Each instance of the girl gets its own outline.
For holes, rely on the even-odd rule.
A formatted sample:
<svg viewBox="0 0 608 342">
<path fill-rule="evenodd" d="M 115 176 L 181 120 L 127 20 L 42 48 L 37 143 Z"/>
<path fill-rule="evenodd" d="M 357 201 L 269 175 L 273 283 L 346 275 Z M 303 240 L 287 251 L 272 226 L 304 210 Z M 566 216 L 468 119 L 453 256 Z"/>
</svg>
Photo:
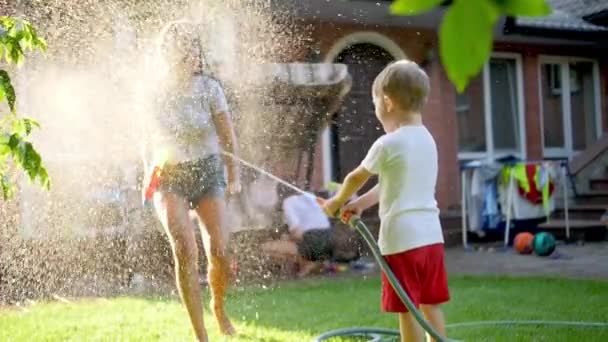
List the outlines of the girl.
<svg viewBox="0 0 608 342">
<path fill-rule="evenodd" d="M 240 192 L 239 170 L 236 162 L 229 158 L 222 158 L 221 150 L 235 153 L 236 142 L 232 122 L 224 92 L 219 82 L 203 73 L 203 60 L 201 43 L 196 33 L 195 26 L 184 22 L 175 22 L 167 25 L 161 33 L 160 50 L 164 58 L 164 63 L 168 68 L 163 76 L 161 101 L 152 132 L 150 142 L 154 156 L 164 155 L 158 189 L 153 198 L 157 214 L 170 240 L 175 262 L 176 283 L 182 300 L 185 306 L 198 341 L 208 341 L 203 319 L 198 270 L 198 253 L 193 223 L 189 216 L 190 209 L 194 211 L 203 224 L 202 234 L 208 261 L 208 278 L 212 296 L 210 305 L 222 334 L 231 335 L 236 333 L 224 310 L 224 298 L 229 278 L 229 262 L 227 254 L 228 231 L 225 215 L 225 190 L 232 194 Z M 227 183 L 225 178 L 224 164 L 227 168 Z"/>
</svg>

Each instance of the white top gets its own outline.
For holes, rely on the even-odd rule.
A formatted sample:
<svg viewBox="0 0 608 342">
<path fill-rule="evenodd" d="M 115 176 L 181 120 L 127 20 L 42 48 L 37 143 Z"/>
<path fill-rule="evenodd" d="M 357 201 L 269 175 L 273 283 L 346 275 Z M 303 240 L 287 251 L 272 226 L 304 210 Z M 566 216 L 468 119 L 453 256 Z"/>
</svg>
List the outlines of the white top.
<svg viewBox="0 0 608 342">
<path fill-rule="evenodd" d="M 379 214 L 381 222 L 378 244 L 383 255 L 393 254 L 420 247 L 443 242 L 443 236 L 439 216 L 439 211 L 435 197 L 435 190 L 438 171 L 438 154 L 434 139 L 424 125 L 417 126 L 403 126 L 394 132 L 383 135 L 373 144 L 361 165 L 370 172 L 379 176 L 380 195 L 379 200 Z"/>
<path fill-rule="evenodd" d="M 328 218 L 313 196 L 303 195 L 294 195 L 285 199 L 282 206 L 285 220 L 290 230 L 297 227 L 304 232 L 315 229 L 329 229 L 331 226 Z"/>
<path fill-rule="evenodd" d="M 229 110 L 222 87 L 215 79 L 202 75 L 198 75 L 193 78 L 190 89 L 184 93 L 173 94 L 165 100 L 157 116 L 156 128 L 152 138 L 154 152 L 164 151 L 168 153 L 168 157 L 171 162 L 180 162 L 200 159 L 210 155 L 220 153 L 219 141 L 213 117 Z"/>
</svg>

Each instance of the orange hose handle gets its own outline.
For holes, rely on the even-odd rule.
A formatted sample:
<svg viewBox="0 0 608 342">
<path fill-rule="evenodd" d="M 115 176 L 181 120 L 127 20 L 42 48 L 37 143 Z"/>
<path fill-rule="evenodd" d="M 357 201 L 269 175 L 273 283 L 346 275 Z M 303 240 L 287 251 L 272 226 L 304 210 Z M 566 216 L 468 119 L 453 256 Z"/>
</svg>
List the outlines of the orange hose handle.
<svg viewBox="0 0 608 342">
<path fill-rule="evenodd" d="M 333 214 L 332 217 L 337 218 L 343 223 L 345 224 L 349 224 L 351 218 L 354 214 L 354 212 L 352 211 L 343 211 L 339 210 L 339 211 Z M 317 197 L 316 200 L 319 205 L 322 206 L 325 204 L 326 200 L 320 197 Z"/>
</svg>

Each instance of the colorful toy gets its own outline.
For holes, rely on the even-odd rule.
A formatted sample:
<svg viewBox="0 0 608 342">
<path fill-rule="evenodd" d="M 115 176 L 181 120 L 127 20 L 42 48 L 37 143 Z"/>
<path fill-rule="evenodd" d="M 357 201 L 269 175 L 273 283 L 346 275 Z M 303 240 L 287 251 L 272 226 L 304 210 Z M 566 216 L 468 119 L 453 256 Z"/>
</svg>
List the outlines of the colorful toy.
<svg viewBox="0 0 608 342">
<path fill-rule="evenodd" d="M 514 240 L 514 247 L 517 252 L 521 254 L 528 254 L 532 253 L 533 250 L 532 243 L 534 239 L 534 235 L 530 233 L 526 232 L 522 232 L 522 233 L 517 234 Z"/>
<path fill-rule="evenodd" d="M 162 169 L 168 159 L 168 150 L 165 149 L 160 151 L 155 155 L 152 169 L 146 178 L 148 180 L 144 184 L 144 194 L 143 203 L 145 207 L 149 206 L 152 200 L 154 194 L 157 190 L 160 185 L 161 179 Z"/>
<path fill-rule="evenodd" d="M 162 168 L 159 166 L 154 166 L 149 177 L 149 182 L 145 185 L 144 192 L 144 206 L 149 206 L 153 197 L 153 196 L 157 189 L 160 184 L 160 180 Z"/>
<path fill-rule="evenodd" d="M 552 254 L 555 250 L 556 246 L 556 241 L 554 237 L 551 233 L 546 232 L 542 232 L 535 235 L 532 243 L 532 247 L 535 253 L 539 256 L 548 256 Z"/>
<path fill-rule="evenodd" d="M 332 262 L 331 262 L 326 265 L 326 271 L 332 273 L 338 273 L 345 272 L 349 270 L 349 266 L 344 264 Z"/>
</svg>

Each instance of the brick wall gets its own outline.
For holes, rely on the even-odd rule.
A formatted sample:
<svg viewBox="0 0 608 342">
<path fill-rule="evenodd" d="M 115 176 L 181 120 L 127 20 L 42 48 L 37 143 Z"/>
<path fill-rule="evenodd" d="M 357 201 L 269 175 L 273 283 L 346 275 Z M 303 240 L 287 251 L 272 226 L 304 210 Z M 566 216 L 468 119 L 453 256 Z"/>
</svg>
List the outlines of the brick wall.
<svg viewBox="0 0 608 342">
<path fill-rule="evenodd" d="M 458 126 L 456 114 L 456 95 L 453 87 L 447 78 L 446 74 L 438 58 L 435 58 L 427 71 L 431 81 L 431 92 L 427 106 L 424 115 L 424 121 L 436 140 L 437 146 L 439 153 L 439 172 L 437 184 L 437 200 L 440 208 L 443 210 L 450 208 L 456 205 L 460 202 L 460 192 L 458 160 Z"/>
<path fill-rule="evenodd" d="M 322 58 L 328 52 L 338 39 L 353 33 L 363 31 L 371 31 L 379 33 L 394 41 L 410 59 L 419 62 L 425 60 L 427 53 L 429 47 L 433 45 L 435 35 L 432 31 L 426 30 L 415 30 L 374 25 L 322 22 L 308 24 L 313 29 L 312 36 L 321 52 Z"/>
<path fill-rule="evenodd" d="M 526 153 L 528 159 L 538 159 L 542 158 L 542 131 L 540 107 L 540 101 L 538 87 L 540 74 L 538 64 L 538 55 L 534 53 L 524 53 L 522 58 L 523 68 L 523 83 L 525 98 L 525 121 Z"/>
</svg>

